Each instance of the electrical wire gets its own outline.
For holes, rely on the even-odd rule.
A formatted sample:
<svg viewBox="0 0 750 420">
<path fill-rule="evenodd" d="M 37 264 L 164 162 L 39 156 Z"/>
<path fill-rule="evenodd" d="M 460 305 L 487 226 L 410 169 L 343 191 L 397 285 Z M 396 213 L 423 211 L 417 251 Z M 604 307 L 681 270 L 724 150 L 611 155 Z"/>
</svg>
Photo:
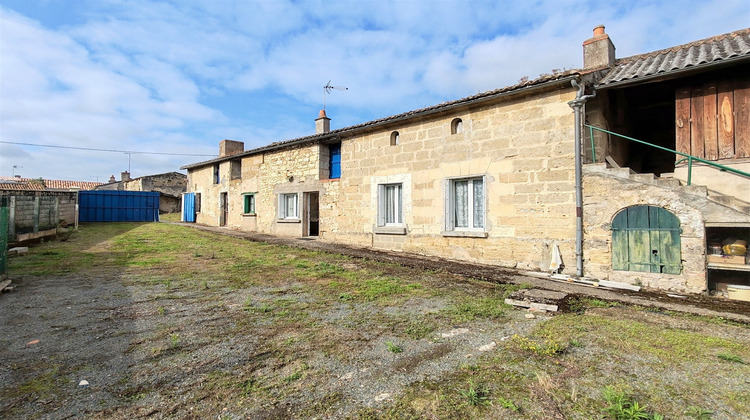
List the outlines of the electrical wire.
<svg viewBox="0 0 750 420">
<path fill-rule="evenodd" d="M 136 151 L 132 151 L 109 149 L 88 148 L 82 147 L 66 146 L 52 145 L 38 144 L 18 142 L 0 141 L 0 143 L 7 144 L 54 148 L 64 149 L 83 150 L 92 151 L 109 152 L 131 154 L 143 154 L 160 155 L 183 156 L 192 156 L 215 157 L 216 155 L 201 154 L 179 153 L 154 152 Z"/>
</svg>

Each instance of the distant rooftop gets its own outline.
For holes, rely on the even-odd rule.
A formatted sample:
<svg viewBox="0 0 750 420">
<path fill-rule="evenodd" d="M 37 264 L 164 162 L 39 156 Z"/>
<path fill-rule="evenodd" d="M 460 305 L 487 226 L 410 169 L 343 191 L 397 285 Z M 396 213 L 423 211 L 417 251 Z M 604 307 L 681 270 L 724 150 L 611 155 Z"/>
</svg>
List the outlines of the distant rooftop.
<svg viewBox="0 0 750 420">
<path fill-rule="evenodd" d="M 51 180 L 27 178 L 0 176 L 0 190 L 36 191 L 64 191 L 73 188 L 78 188 L 81 190 L 91 190 L 102 183 L 97 182 L 81 181 L 55 180 Z"/>
</svg>

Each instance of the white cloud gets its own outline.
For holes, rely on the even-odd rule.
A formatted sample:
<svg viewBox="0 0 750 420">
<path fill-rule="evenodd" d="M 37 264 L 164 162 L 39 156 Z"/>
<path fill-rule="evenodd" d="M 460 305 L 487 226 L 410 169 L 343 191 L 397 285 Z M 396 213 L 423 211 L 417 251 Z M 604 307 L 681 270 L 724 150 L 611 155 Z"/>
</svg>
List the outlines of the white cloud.
<svg viewBox="0 0 750 420">
<path fill-rule="evenodd" d="M 49 22 L 52 17 L 28 11 L 30 18 L 1 7 L 0 68 L 0 134 L 3 140 L 121 149 L 215 153 L 219 139 L 232 138 L 245 141 L 247 148 L 313 133 L 313 121 L 322 102 L 322 88 L 326 81 L 350 88 L 347 92 L 334 91 L 327 99 L 333 127 L 350 125 L 514 84 L 523 76 L 535 77 L 556 68 L 581 66 L 581 45 L 596 24 L 605 24 L 620 56 L 642 53 L 749 26 L 750 12 L 746 0 L 724 0 L 683 2 L 542 0 L 525 2 L 463 1 L 310 1 L 180 1 L 112 0 L 105 2 L 84 0 L 70 9 L 69 21 Z M 29 176 L 76 177 L 121 171 L 127 156 L 64 152 L 3 146 L 0 171 L 3 175 L 20 160 Z M 164 172 L 203 158 L 139 156 L 133 171 Z M 45 161 L 54 157 L 67 156 L 71 161 L 61 164 Z"/>
</svg>

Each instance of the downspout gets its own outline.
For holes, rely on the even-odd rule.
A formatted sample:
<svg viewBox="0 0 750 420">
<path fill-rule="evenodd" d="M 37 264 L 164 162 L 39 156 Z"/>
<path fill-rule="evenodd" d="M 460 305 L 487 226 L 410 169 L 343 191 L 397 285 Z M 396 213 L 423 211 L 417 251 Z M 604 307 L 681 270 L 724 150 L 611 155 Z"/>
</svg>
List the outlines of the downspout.
<svg viewBox="0 0 750 420">
<path fill-rule="evenodd" d="M 575 122 L 575 184 L 576 206 L 576 273 L 577 277 L 583 277 L 583 212 L 582 179 L 582 130 L 583 108 L 587 100 L 596 96 L 595 90 L 592 95 L 584 95 L 584 85 L 580 85 L 576 80 L 571 80 L 571 84 L 578 89 L 578 91 L 575 99 L 567 103 L 574 110 Z"/>
</svg>

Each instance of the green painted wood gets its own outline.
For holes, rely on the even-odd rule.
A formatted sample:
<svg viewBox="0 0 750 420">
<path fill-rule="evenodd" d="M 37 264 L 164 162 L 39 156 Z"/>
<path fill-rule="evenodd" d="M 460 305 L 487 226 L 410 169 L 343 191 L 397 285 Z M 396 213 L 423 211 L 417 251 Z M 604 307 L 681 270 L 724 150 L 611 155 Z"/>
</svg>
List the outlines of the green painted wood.
<svg viewBox="0 0 750 420">
<path fill-rule="evenodd" d="M 5 274 L 7 267 L 7 252 L 9 224 L 9 208 L 3 205 L 0 209 L 0 275 Z"/>
<path fill-rule="evenodd" d="M 634 206 L 625 209 L 616 215 L 612 223 L 612 269 L 617 270 L 678 274 L 681 270 L 680 232 L 680 221 L 675 215 L 663 208 L 648 206 Z"/>
</svg>

